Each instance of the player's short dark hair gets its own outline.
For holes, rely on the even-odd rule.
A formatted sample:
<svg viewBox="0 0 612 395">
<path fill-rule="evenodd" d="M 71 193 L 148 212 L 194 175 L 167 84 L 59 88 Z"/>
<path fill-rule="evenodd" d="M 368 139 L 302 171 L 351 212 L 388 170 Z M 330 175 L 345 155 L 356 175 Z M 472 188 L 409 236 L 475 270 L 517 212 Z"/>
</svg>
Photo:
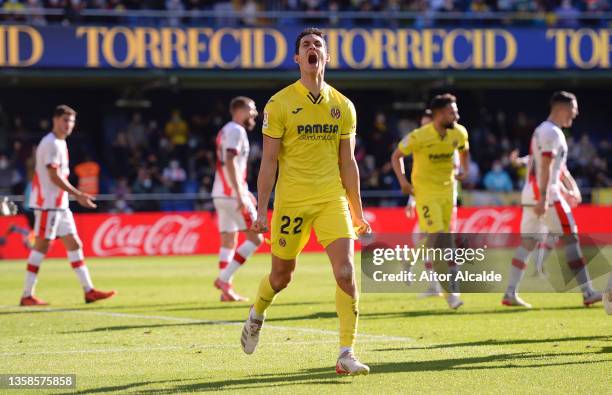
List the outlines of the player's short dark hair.
<svg viewBox="0 0 612 395">
<path fill-rule="evenodd" d="M 303 30 L 297 37 L 295 43 L 295 52 L 296 56 L 299 52 L 299 48 L 300 44 L 302 38 L 308 35 L 315 35 L 321 38 L 325 43 L 324 32 L 320 29 L 312 27 L 311 27 Z"/>
<path fill-rule="evenodd" d="M 437 95 L 431 100 L 429 108 L 431 110 L 432 114 L 437 111 L 444 108 L 452 103 L 456 103 L 456 97 L 449 93 Z"/>
<path fill-rule="evenodd" d="M 550 102 L 551 107 L 557 104 L 571 104 L 573 100 L 574 102 L 576 99 L 576 97 L 573 93 L 565 91 L 555 91 L 551 97 Z"/>
<path fill-rule="evenodd" d="M 255 101 L 250 98 L 245 96 L 238 96 L 231 99 L 229 107 L 230 113 L 232 113 L 236 110 L 244 107 L 248 107 L 248 104 Z"/>
<path fill-rule="evenodd" d="M 71 115 L 76 116 L 77 112 L 72 108 L 66 105 L 62 104 L 57 106 L 56 106 L 53 112 L 53 118 L 58 117 L 60 117 L 64 115 Z"/>
</svg>

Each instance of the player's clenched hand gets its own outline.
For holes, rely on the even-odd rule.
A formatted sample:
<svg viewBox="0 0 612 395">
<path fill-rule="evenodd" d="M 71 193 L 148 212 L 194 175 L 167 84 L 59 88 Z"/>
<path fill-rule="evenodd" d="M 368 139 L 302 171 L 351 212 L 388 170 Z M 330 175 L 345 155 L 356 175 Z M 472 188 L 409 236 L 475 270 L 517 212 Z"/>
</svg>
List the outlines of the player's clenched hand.
<svg viewBox="0 0 612 395">
<path fill-rule="evenodd" d="M 459 181 L 463 181 L 466 178 L 467 174 L 468 173 L 462 172 L 460 172 L 455 175 L 455 179 Z"/>
<path fill-rule="evenodd" d="M 407 217 L 407 218 L 411 219 L 416 217 L 416 203 L 412 195 L 411 195 L 406 205 L 405 209 L 405 213 Z"/>
<path fill-rule="evenodd" d="M 407 181 L 403 181 L 405 182 L 401 182 L 401 189 L 403 193 L 409 195 L 413 195 L 414 193 L 414 187 Z"/>
<path fill-rule="evenodd" d="M 535 205 L 534 210 L 535 214 L 539 217 L 545 214 L 548 207 L 547 208 L 546 202 L 545 200 L 541 200 Z"/>
<path fill-rule="evenodd" d="M 269 228 L 268 229 L 267 216 L 265 215 L 258 215 L 257 219 L 254 221 L 252 225 L 251 230 L 257 233 L 264 233 L 268 232 Z"/>
<path fill-rule="evenodd" d="M 96 198 L 86 193 L 82 193 L 76 197 L 78 203 L 82 206 L 86 208 L 94 209 L 98 206 L 92 201 Z"/>
<path fill-rule="evenodd" d="M 366 221 L 363 217 L 359 218 L 353 217 L 352 222 L 353 222 L 353 226 L 358 236 L 360 235 L 367 234 L 371 233 L 371 227 L 367 220 Z"/>
</svg>

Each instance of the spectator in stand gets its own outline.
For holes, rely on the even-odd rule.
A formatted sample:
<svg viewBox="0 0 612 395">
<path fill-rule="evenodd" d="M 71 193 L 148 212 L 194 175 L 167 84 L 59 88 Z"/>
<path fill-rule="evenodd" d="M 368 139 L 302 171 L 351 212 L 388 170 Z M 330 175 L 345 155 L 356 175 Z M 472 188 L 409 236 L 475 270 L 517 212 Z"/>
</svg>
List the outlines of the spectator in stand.
<svg viewBox="0 0 612 395">
<path fill-rule="evenodd" d="M 486 190 L 494 192 L 511 192 L 513 188 L 512 180 L 507 172 L 503 168 L 501 161 L 497 160 L 493 162 L 491 170 L 485 174 L 483 181 Z"/>
<path fill-rule="evenodd" d="M 167 137 L 175 152 L 179 157 L 184 158 L 185 148 L 189 138 L 189 127 L 186 121 L 182 118 L 180 110 L 176 109 L 172 111 L 171 119 L 166 124 L 164 129 L 166 138 Z"/>
<path fill-rule="evenodd" d="M 150 194 L 155 192 L 155 187 L 154 182 L 149 170 L 143 166 L 138 169 L 138 174 L 137 178 L 132 187 L 133 194 Z M 135 201 L 134 207 L 136 211 L 155 211 L 158 207 L 156 201 L 147 200 Z"/>
<path fill-rule="evenodd" d="M 113 206 L 109 212 L 116 213 L 131 213 L 134 211 L 130 206 L 126 200 L 126 196 L 131 193 L 128 182 L 128 177 L 123 176 L 118 179 L 116 185 L 112 188 L 112 192 L 114 195 Z"/>
<path fill-rule="evenodd" d="M 85 160 L 77 165 L 74 169 L 75 172 L 78 177 L 78 189 L 95 197 L 99 192 L 100 168 L 99 164 L 92 159 L 89 155 L 86 155 Z"/>
<path fill-rule="evenodd" d="M 148 149 L 147 138 L 147 133 L 146 128 L 142 120 L 142 116 L 139 112 L 135 112 L 132 117 L 131 121 L 127 128 L 127 137 L 129 145 L 132 150 L 140 148 Z"/>
<path fill-rule="evenodd" d="M 187 178 L 187 175 L 185 171 L 180 165 L 179 161 L 176 159 L 174 159 L 169 162 L 169 164 L 163 171 L 162 175 L 163 179 L 167 180 L 168 182 L 169 191 L 175 193 L 179 193 L 183 192 L 183 185 Z"/>
<path fill-rule="evenodd" d="M 19 173 L 15 167 L 15 164 L 10 161 L 8 155 L 5 153 L 0 153 L 0 196 L 10 195 L 18 191 L 14 191 L 14 187 L 21 182 L 22 179 Z"/>
</svg>

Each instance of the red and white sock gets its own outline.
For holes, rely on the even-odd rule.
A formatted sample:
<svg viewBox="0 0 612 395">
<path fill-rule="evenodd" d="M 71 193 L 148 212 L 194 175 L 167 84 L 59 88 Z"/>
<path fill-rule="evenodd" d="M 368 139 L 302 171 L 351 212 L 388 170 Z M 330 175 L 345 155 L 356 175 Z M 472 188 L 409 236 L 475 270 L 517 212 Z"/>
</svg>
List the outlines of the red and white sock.
<svg viewBox="0 0 612 395">
<path fill-rule="evenodd" d="M 527 266 L 526 262 L 528 261 L 531 252 L 524 247 L 519 245 L 512 260 L 512 262 L 508 287 L 506 291 L 506 295 L 515 295 L 518 289 L 519 283 L 523 277 L 525 270 Z"/>
<path fill-rule="evenodd" d="M 87 266 L 85 265 L 83 252 L 82 249 L 76 249 L 78 250 L 68 251 L 67 255 L 72 267 L 74 270 L 85 292 L 89 292 L 90 290 L 94 288 L 92 282 Z"/>
<path fill-rule="evenodd" d="M 26 270 L 27 270 L 26 274 L 25 281 L 23 296 L 26 297 L 32 296 L 34 293 L 37 280 L 37 275 L 41 264 L 46 254 L 44 254 L 35 250 L 31 250 L 29 256 Z"/>
<path fill-rule="evenodd" d="M 219 268 L 220 272 L 226 268 L 233 258 L 234 254 L 234 249 L 227 248 L 223 247 L 221 247 L 219 251 Z"/>
<path fill-rule="evenodd" d="M 249 240 L 245 240 L 237 249 L 231 262 L 225 269 L 221 271 L 220 279 L 225 282 L 231 282 L 233 275 L 257 249 L 259 245 L 254 243 Z"/>
<path fill-rule="evenodd" d="M 434 277 L 432 274 L 434 270 L 433 262 L 431 261 L 425 261 L 424 264 L 425 271 L 429 272 L 428 273 L 429 278 L 430 290 L 438 291 L 440 290 L 440 286 L 438 282 Z"/>
<path fill-rule="evenodd" d="M 592 287 L 590 277 L 586 265 L 587 263 L 583 255 L 579 244 L 576 242 L 574 243 L 570 243 L 565 246 L 565 250 L 567 262 L 568 265 L 573 272 L 582 291 L 583 295 L 587 296 L 595 292 Z"/>
</svg>

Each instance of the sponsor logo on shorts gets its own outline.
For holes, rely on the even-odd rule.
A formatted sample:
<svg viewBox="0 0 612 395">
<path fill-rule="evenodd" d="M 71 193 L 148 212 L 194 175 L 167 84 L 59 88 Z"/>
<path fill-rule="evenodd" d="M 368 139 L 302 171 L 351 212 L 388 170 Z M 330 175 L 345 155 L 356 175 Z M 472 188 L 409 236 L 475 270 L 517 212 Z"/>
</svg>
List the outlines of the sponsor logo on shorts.
<svg viewBox="0 0 612 395">
<path fill-rule="evenodd" d="M 279 246 L 281 247 L 285 247 L 286 245 L 286 240 L 284 238 L 280 238 L 279 241 Z"/>
</svg>

